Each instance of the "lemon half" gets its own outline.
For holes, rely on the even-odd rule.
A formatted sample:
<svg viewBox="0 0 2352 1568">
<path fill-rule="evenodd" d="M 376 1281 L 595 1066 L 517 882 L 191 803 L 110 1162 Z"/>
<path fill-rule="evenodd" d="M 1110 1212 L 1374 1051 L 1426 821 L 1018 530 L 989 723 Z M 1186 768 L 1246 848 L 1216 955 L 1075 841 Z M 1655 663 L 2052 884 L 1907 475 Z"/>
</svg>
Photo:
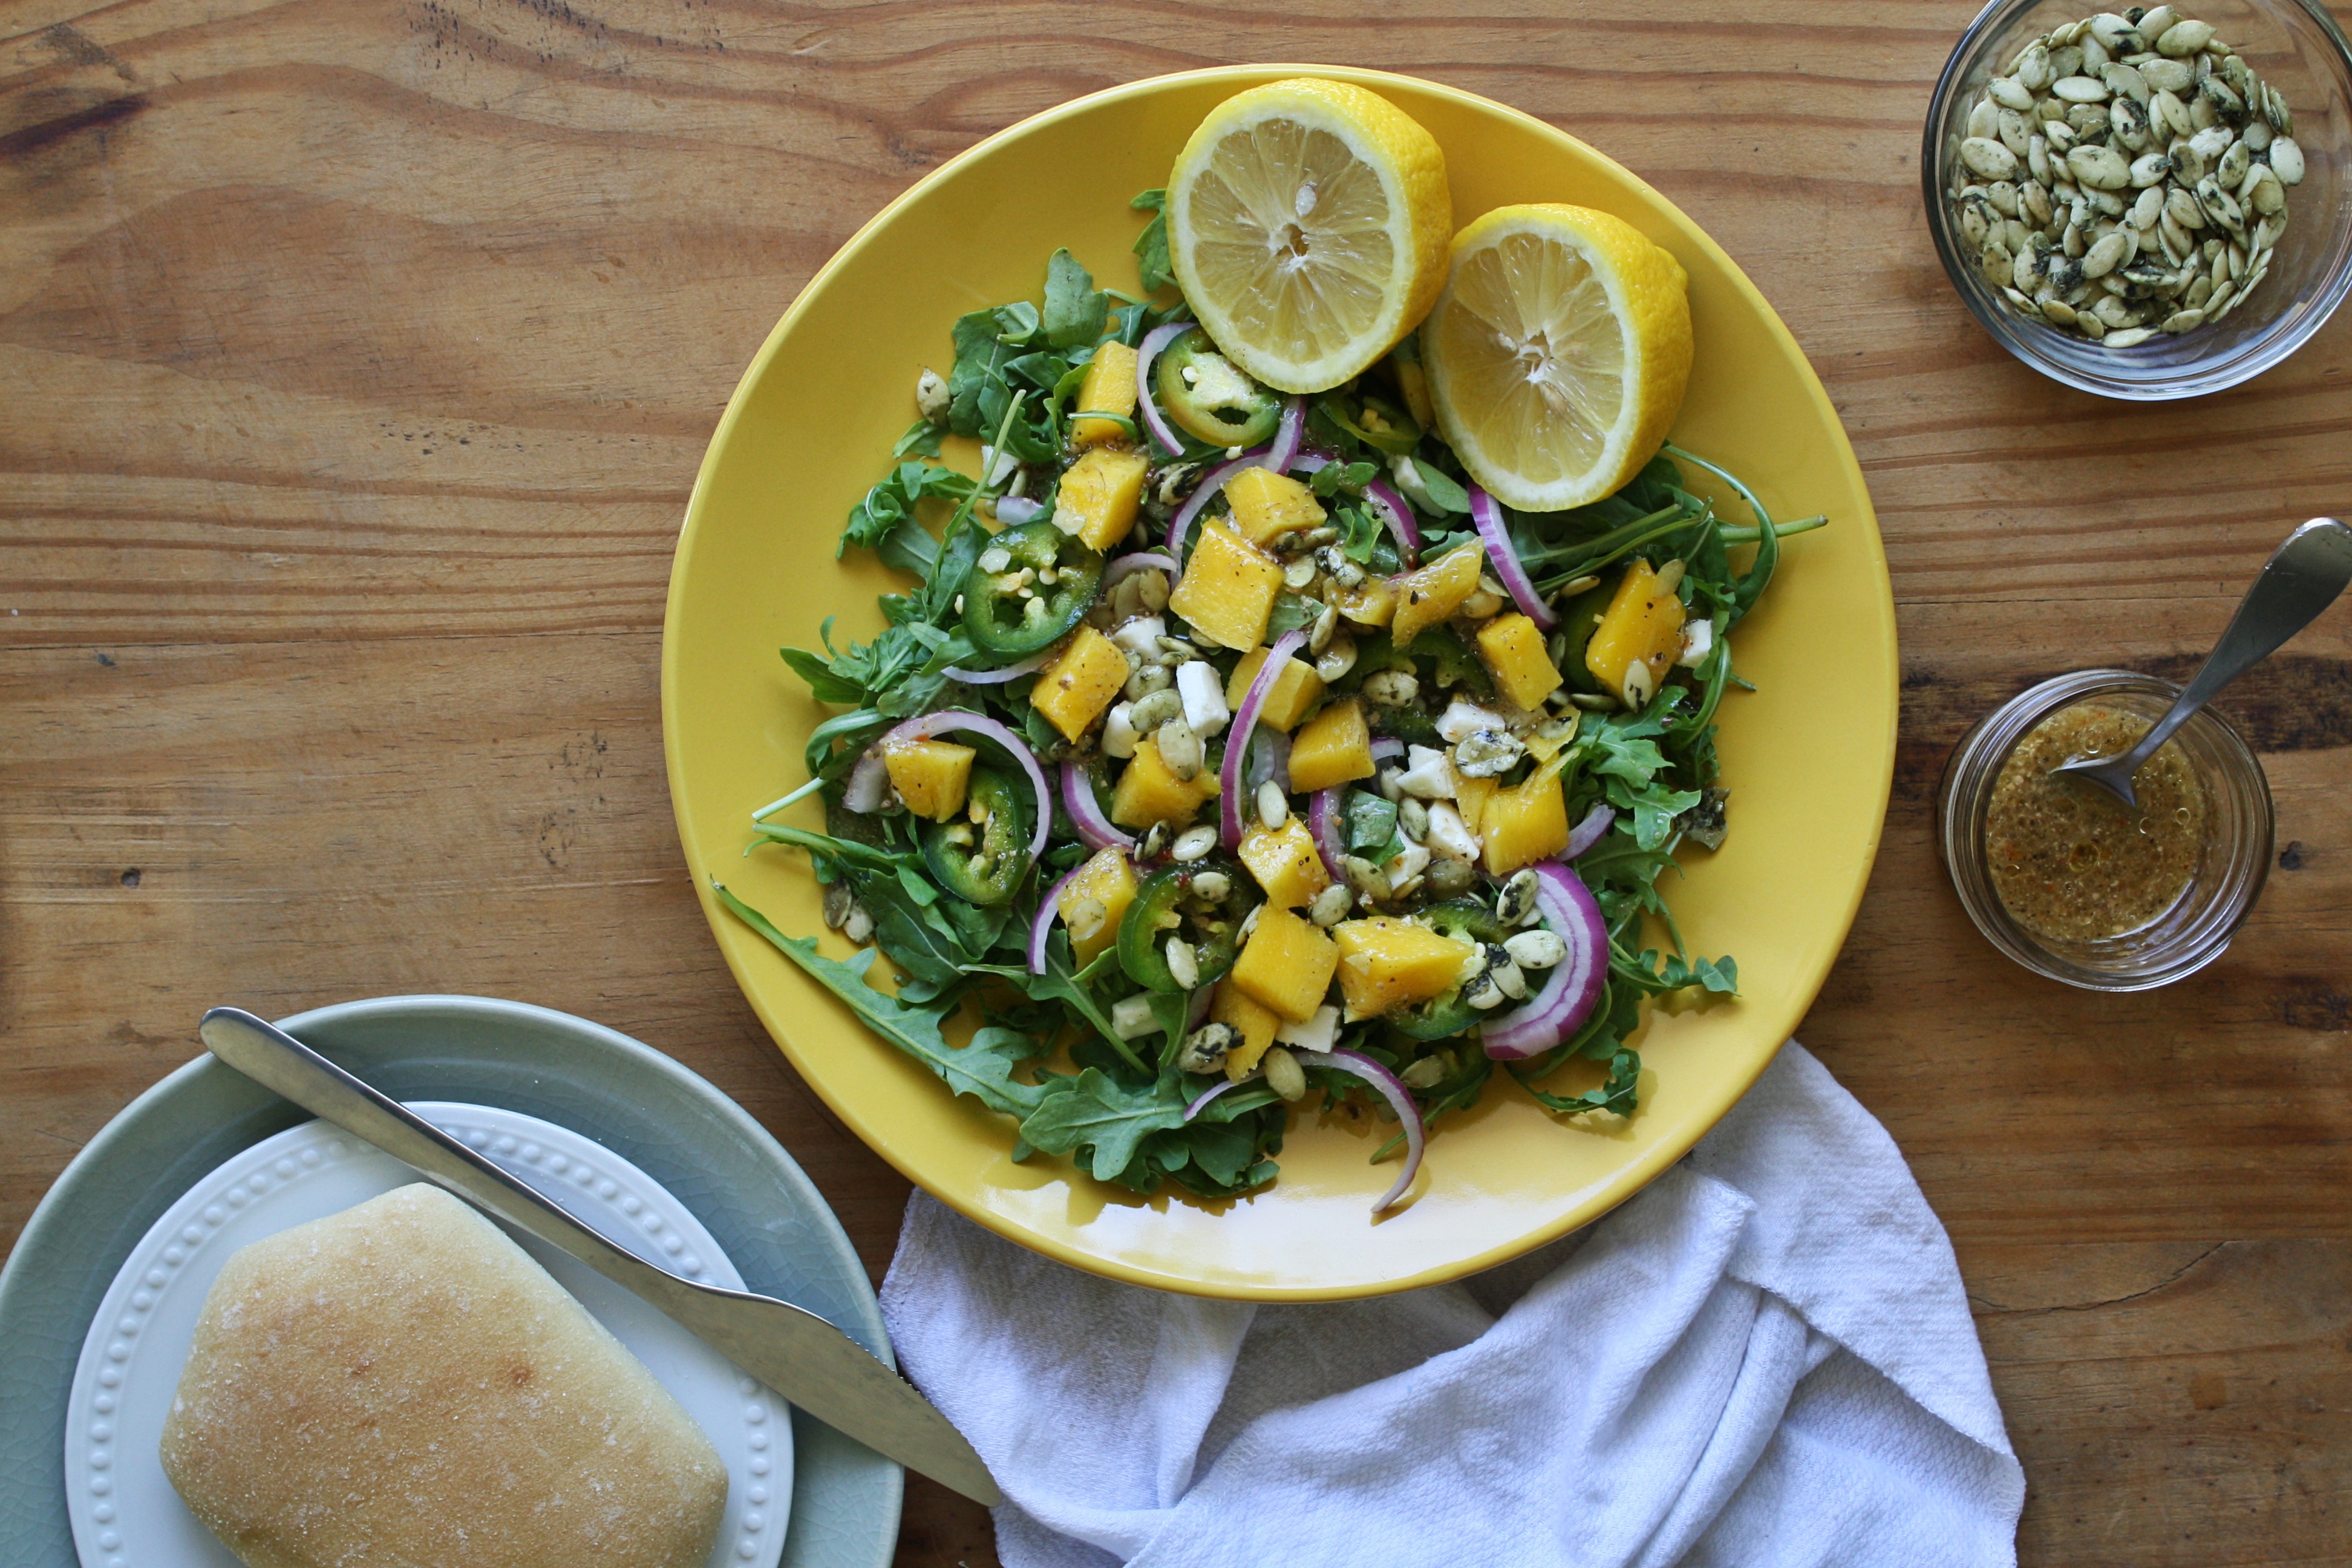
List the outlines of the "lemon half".
<svg viewBox="0 0 2352 1568">
<path fill-rule="evenodd" d="M 1655 454 L 1679 412 L 1688 384 L 1694 349 L 1684 267 L 1670 254 L 1615 216 L 1565 204 L 1497 207 L 1464 229 L 1454 240 L 1449 279 L 1419 337 L 1439 427 L 1472 477 L 1504 503 L 1526 510 L 1559 510 L 1601 500 L 1622 487 Z"/>
<path fill-rule="evenodd" d="M 1245 90 L 1213 110 L 1190 138 L 1171 174 L 1166 211 L 1172 270 L 1199 319 L 1223 353 L 1258 380 L 1282 392 L 1308 393 L 1336 386 L 1371 365 L 1424 315 L 1444 283 L 1451 204 L 1442 152 L 1427 131 L 1384 99 L 1359 86 L 1315 79 L 1293 79 Z"/>
</svg>

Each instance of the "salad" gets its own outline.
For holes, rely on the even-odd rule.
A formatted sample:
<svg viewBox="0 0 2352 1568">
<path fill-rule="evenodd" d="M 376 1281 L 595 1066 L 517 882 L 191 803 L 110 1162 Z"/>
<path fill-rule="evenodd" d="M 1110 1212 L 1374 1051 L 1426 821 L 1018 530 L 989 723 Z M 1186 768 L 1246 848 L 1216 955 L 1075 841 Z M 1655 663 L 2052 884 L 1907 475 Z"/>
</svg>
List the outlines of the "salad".
<svg viewBox="0 0 2352 1568">
<path fill-rule="evenodd" d="M 1669 992 L 1737 993 L 1736 963 L 1687 947 L 1660 883 L 1685 847 L 1719 847 L 1729 827 L 1714 720 L 1736 686 L 1731 636 L 1773 579 L 1782 537 L 1824 520 L 1776 523 L 1739 479 L 1671 443 L 1634 456 L 1631 479 L 1599 499 L 1552 511 L 1503 505 L 1446 437 L 1420 341 L 1410 333 L 1338 385 L 1286 395 L 1251 374 L 1211 332 L 1171 264 L 1168 192 L 1139 195 L 1139 294 L 1104 288 L 1065 249 L 1049 258 L 1043 293 L 956 321 L 950 374 L 925 371 L 892 467 L 851 511 L 840 540 L 905 574 L 877 637 L 782 653 L 834 714 L 807 741 L 808 781 L 752 815 L 754 840 L 804 853 L 824 889 L 825 922 L 865 951 L 841 963 L 719 888 L 719 900 L 952 1089 L 1018 1121 L 1015 1156 L 1067 1156 L 1099 1180 L 1229 1198 L 1273 1183 L 1293 1108 L 1316 1090 L 1396 1123 L 1374 1160 L 1403 1155 L 1377 1214 L 1411 1189 L 1432 1127 L 1511 1083 L 1572 1123 L 1635 1113 L 1643 1001 Z M 1743 499 L 1750 521 L 1728 521 L 1687 484 L 1706 473 Z M 976 477 L 938 460 L 950 436 L 980 440 Z M 823 826 L 783 820 L 800 801 L 822 803 Z M 878 952 L 898 973 L 893 993 L 868 984 Z"/>
</svg>

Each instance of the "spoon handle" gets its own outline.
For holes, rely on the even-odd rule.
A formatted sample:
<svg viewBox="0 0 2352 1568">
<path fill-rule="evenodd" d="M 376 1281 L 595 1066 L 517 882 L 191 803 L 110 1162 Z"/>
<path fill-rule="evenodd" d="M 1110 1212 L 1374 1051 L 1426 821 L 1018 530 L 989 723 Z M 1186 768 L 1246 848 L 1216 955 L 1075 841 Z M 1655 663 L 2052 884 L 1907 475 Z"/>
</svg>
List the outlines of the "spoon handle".
<svg viewBox="0 0 2352 1568">
<path fill-rule="evenodd" d="M 2147 760 L 2187 720 L 2231 683 L 2306 626 L 2331 605 L 2352 580 L 2352 529 L 2334 519 L 2319 518 L 2303 524 L 2279 547 L 2248 591 L 2228 627 L 2168 712 L 2131 752 L 2126 776 Z"/>
</svg>

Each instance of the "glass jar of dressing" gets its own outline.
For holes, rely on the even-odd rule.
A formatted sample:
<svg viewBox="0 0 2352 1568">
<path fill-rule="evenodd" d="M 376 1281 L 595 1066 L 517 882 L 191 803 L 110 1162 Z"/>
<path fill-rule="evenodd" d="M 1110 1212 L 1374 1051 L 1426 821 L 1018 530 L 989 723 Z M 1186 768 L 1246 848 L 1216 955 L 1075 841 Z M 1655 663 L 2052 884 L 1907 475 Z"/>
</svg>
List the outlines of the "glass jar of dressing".
<svg viewBox="0 0 2352 1568">
<path fill-rule="evenodd" d="M 2220 956 L 2261 893 L 2272 858 L 2273 804 L 2260 763 L 2237 731 L 2210 706 L 2197 714 L 2141 768 L 2135 779 L 2136 812 L 2084 778 L 2051 778 L 2049 769 L 2069 758 L 2126 752 L 2171 705 L 2179 689 L 2160 680 L 2120 670 L 2089 670 L 2059 677 L 2028 690 L 1981 721 L 1953 750 L 1936 802 L 1938 850 L 1962 903 L 1983 935 L 2015 961 L 2053 980 L 2104 992 L 2149 989 L 2183 978 Z"/>
</svg>

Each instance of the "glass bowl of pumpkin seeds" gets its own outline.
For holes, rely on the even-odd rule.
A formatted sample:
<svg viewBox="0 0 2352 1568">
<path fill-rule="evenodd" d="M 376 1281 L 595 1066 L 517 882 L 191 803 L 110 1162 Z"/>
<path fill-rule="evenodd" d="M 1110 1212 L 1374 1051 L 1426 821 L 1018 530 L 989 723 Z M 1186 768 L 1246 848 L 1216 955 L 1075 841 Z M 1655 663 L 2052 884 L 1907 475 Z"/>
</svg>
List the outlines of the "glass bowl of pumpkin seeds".
<svg viewBox="0 0 2352 1568">
<path fill-rule="evenodd" d="M 1936 87 L 1925 131 L 1923 177 L 1928 226 L 1944 266 L 1966 304 L 1990 334 L 2025 363 L 2060 382 L 2101 395 L 2148 402 L 2212 393 L 2245 381 L 2283 361 L 2317 331 L 2352 287 L 2352 47 L 2325 7 L 2309 0 L 2217 0 L 2093 12 L 2079 0 L 1993 0 L 1964 35 Z"/>
</svg>

